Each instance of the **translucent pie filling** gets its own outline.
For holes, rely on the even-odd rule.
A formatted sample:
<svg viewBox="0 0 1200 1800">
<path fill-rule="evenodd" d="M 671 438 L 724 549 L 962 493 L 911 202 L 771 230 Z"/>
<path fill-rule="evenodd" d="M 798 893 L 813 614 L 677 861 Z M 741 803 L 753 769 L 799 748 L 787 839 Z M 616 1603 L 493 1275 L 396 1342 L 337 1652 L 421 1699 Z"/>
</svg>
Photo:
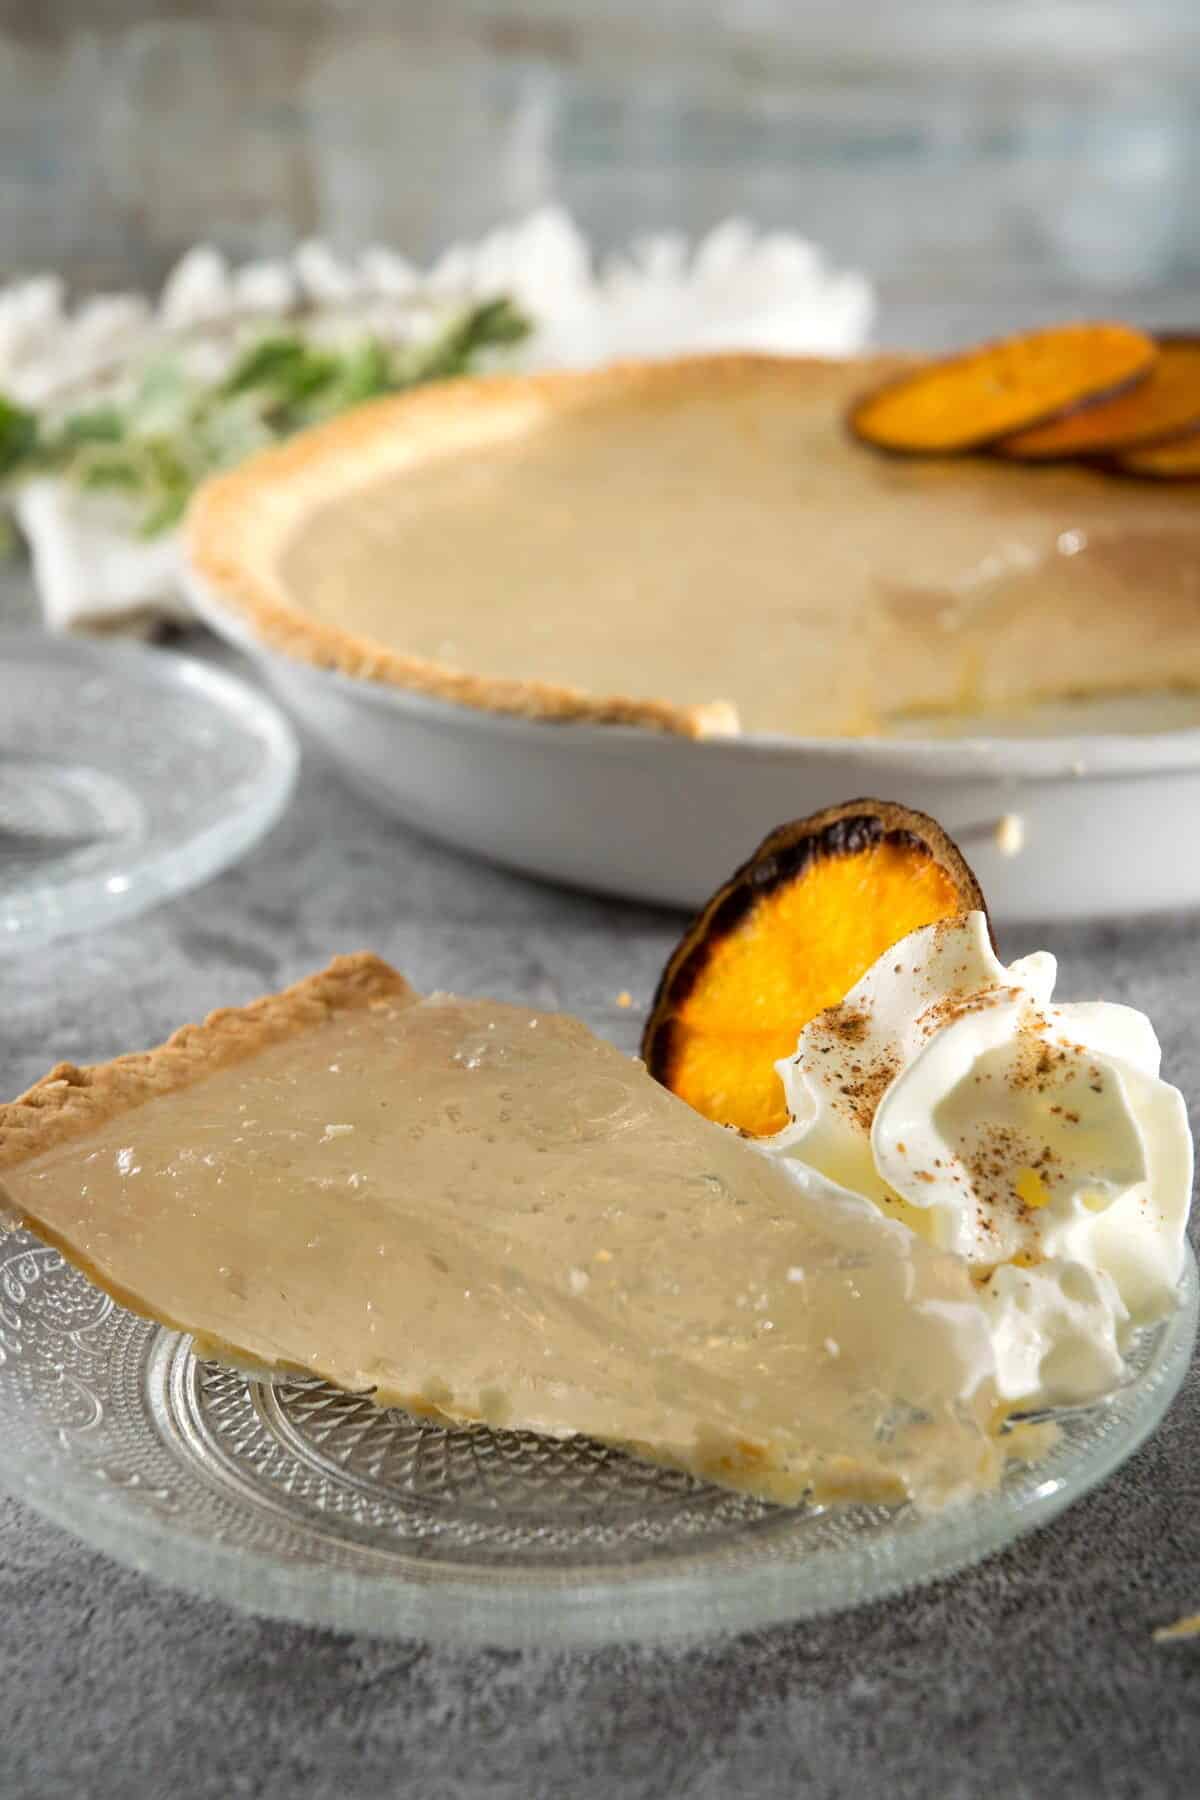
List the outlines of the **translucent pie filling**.
<svg viewBox="0 0 1200 1800">
<path fill-rule="evenodd" d="M 261 519 L 291 505 L 284 475 L 263 474 L 247 513 L 273 541 L 263 569 L 289 607 L 326 628 L 491 681 L 541 682 L 591 695 L 663 699 L 683 708 L 728 702 L 744 731 L 815 735 L 871 733 L 914 713 L 1000 712 L 1050 698 L 1200 686 L 1200 520 L 1192 494 L 1115 480 L 1084 469 L 882 457 L 851 440 L 843 413 L 869 377 L 858 364 L 747 363 L 686 370 L 673 381 L 594 387 L 557 409 L 518 408 L 504 431 L 480 402 L 477 442 L 465 428 L 452 448 L 424 454 L 420 434 L 395 412 L 395 469 L 385 440 L 354 470 L 340 441 L 311 449 L 319 464 L 285 528 Z"/>
<path fill-rule="evenodd" d="M 965 1265 L 860 1205 L 800 1182 L 732 1132 L 702 1118 L 575 1020 L 488 1003 L 400 995 L 308 1025 L 236 1062 L 149 1097 L 4 1173 L 8 1204 L 123 1303 L 195 1334 L 200 1350 L 311 1373 L 422 1413 L 616 1442 L 641 1455 L 783 1501 L 856 1494 L 904 1496 L 932 1506 L 995 1480 L 994 1391 L 979 1366 L 976 1307 Z"/>
</svg>

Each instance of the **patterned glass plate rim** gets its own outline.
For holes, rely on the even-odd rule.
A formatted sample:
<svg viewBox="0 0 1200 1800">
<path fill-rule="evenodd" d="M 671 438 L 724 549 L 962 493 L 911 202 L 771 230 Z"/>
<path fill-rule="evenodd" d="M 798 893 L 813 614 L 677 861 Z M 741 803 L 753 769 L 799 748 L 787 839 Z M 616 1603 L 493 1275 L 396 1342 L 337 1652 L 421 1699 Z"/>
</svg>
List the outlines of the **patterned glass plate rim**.
<svg viewBox="0 0 1200 1800">
<path fill-rule="evenodd" d="M 779 1509 L 654 1469 L 582 1439 L 560 1444 L 518 1433 L 443 1429 L 307 1380 L 261 1382 L 193 1357 L 187 1338 L 126 1313 L 36 1238 L 17 1230 L 0 1240 L 0 1482 L 66 1529 L 142 1572 L 245 1610 L 328 1627 L 449 1642 L 555 1646 L 678 1639 L 718 1630 L 749 1629 L 853 1606 L 959 1570 L 1050 1519 L 1116 1470 L 1155 1429 L 1183 1380 L 1196 1338 L 1200 1285 L 1189 1253 L 1178 1309 L 1134 1343 L 1129 1383 L 1102 1404 L 1057 1413 L 1058 1441 L 1033 1468 L 1015 1467 L 998 1492 L 928 1519 L 903 1508 Z"/>
</svg>

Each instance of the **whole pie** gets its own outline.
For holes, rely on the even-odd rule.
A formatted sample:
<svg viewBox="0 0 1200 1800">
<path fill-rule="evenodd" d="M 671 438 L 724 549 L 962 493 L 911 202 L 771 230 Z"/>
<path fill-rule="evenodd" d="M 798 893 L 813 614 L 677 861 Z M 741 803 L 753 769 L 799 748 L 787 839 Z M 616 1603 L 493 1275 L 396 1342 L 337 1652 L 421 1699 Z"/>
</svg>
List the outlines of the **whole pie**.
<svg viewBox="0 0 1200 1800">
<path fill-rule="evenodd" d="M 740 731 L 804 736 L 874 734 L 923 715 L 1009 713 L 1045 699 L 1200 688 L 1200 515 L 1193 488 L 1115 479 L 1082 466 L 1018 466 L 999 458 L 892 458 L 854 441 L 844 421 L 855 397 L 906 365 L 896 358 L 828 361 L 723 355 L 591 372 L 457 381 L 372 404 L 248 462 L 202 489 L 188 524 L 190 560 L 202 579 L 272 647 L 332 669 L 478 707 L 549 719 L 631 723 L 697 736 Z"/>
</svg>

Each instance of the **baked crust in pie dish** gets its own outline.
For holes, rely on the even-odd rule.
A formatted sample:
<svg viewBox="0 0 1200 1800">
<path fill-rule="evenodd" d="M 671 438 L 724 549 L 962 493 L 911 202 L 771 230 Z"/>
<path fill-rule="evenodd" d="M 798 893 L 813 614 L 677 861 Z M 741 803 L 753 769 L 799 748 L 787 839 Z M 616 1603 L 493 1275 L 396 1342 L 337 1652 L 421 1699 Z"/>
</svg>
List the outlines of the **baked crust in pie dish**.
<svg viewBox="0 0 1200 1800">
<path fill-rule="evenodd" d="M 370 404 L 257 457 L 202 487 L 186 523 L 189 562 L 206 587 L 275 650 L 342 673 L 477 708 L 547 720 L 634 725 L 696 737 L 748 733 L 803 737 L 869 736 L 924 714 L 1007 714 L 1047 699 L 1200 688 L 1200 514 L 1191 491 L 1123 481 L 1082 466 L 1022 467 L 998 458 L 889 459 L 853 441 L 844 421 L 852 400 L 906 365 L 894 356 L 835 361 L 714 355 L 586 372 L 459 380 Z"/>
</svg>

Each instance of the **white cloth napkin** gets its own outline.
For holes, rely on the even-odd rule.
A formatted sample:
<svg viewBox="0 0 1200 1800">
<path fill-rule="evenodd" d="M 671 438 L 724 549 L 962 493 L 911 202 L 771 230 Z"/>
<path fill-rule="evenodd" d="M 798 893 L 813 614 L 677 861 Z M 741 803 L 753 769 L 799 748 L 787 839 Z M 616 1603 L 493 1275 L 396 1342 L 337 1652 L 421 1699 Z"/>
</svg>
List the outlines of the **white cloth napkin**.
<svg viewBox="0 0 1200 1800">
<path fill-rule="evenodd" d="M 290 259 L 232 267 L 209 245 L 190 250 L 167 279 L 156 305 L 137 295 L 102 296 L 68 309 L 61 280 L 47 275 L 0 290 L 0 390 L 27 406 L 50 403 L 68 387 L 77 393 L 116 367 L 134 367 L 164 343 L 203 337 L 224 320 L 262 318 L 265 327 L 302 301 L 314 313 L 400 336 L 424 310 L 507 293 L 534 320 L 534 332 L 519 353 L 523 367 L 583 367 L 619 358 L 729 349 L 847 354 L 863 345 L 873 314 L 873 293 L 862 275 L 832 269 L 820 249 L 790 233 L 764 233 L 737 219 L 719 226 L 693 246 L 678 234 L 650 237 L 599 263 L 567 213 L 552 207 L 470 245 L 453 245 L 425 272 L 381 246 L 348 261 L 318 241 L 302 245 Z M 145 541 L 120 497 L 79 492 L 56 478 L 30 480 L 19 489 L 14 508 L 30 549 L 46 622 L 54 630 L 136 630 L 189 615 L 181 584 L 177 533 Z"/>
</svg>

